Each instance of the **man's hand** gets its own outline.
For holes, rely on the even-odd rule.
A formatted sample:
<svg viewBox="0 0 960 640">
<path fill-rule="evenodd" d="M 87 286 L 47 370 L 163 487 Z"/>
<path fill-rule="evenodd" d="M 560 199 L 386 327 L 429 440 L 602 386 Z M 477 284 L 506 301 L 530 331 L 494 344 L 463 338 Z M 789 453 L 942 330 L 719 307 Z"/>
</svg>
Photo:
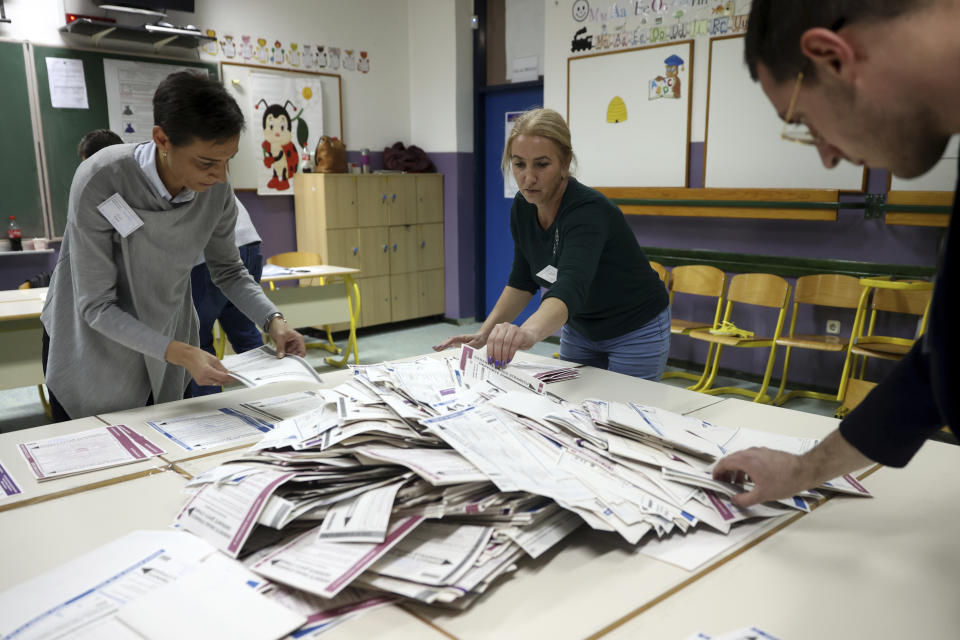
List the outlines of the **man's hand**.
<svg viewBox="0 0 960 640">
<path fill-rule="evenodd" d="M 269 327 L 269 336 L 275 346 L 278 358 L 281 358 L 288 353 L 302 357 L 306 355 L 306 351 L 305 342 L 303 336 L 289 326 L 283 318 L 276 317 L 271 320 Z"/>
</svg>

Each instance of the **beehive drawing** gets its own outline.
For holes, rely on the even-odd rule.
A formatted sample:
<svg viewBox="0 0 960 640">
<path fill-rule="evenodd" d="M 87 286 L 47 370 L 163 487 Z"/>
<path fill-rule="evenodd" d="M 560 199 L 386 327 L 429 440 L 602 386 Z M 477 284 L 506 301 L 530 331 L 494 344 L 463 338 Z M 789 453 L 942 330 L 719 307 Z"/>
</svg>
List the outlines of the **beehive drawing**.
<svg viewBox="0 0 960 640">
<path fill-rule="evenodd" d="M 621 97 L 615 96 L 609 103 L 607 111 L 607 123 L 617 123 L 627 121 L 627 109 L 625 103 Z"/>
</svg>

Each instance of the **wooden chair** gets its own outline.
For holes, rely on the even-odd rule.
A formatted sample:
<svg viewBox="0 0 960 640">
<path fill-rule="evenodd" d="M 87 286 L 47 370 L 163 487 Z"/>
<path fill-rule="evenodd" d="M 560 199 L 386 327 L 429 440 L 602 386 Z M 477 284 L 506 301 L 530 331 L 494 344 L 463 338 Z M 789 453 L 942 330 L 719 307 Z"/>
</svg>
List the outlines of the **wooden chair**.
<svg viewBox="0 0 960 640">
<path fill-rule="evenodd" d="M 877 383 L 865 380 L 866 360 L 872 358 L 899 360 L 911 349 L 918 338 L 925 332 L 934 283 L 925 281 L 911 280 L 894 281 L 878 278 L 864 278 L 859 281 L 863 289 L 861 295 L 841 381 L 841 405 L 837 412 L 837 417 L 842 417 L 861 402 Z M 900 314 L 920 316 L 916 331 L 911 338 L 875 334 L 879 314 Z"/>
<path fill-rule="evenodd" d="M 662 283 L 669 289 L 668 285 L 670 274 L 663 265 L 659 263 L 654 261 L 650 261 L 649 264 L 658 275 Z"/>
<path fill-rule="evenodd" d="M 39 396 L 45 413 L 48 418 L 52 418 L 52 410 L 45 393 L 43 384 L 38 384 L 37 387 Z M 25 290 L 33 288 L 30 279 L 18 286 L 18 290 Z M 45 282 L 49 284 L 49 273 L 45 274 L 41 274 L 39 277 L 47 276 Z"/>
<path fill-rule="evenodd" d="M 706 265 L 685 265 L 676 267 L 672 270 L 669 289 L 671 308 L 676 293 L 707 297 L 716 299 L 716 309 L 712 323 L 694 320 L 686 320 L 672 317 L 670 330 L 672 335 L 686 335 L 695 330 L 719 327 L 723 308 L 723 296 L 726 284 L 726 274 L 719 269 Z M 692 373 L 677 371 L 665 372 L 662 378 L 683 378 L 696 382 L 686 389 L 696 390 L 706 381 L 716 345 L 710 342 L 702 373 L 698 375 Z"/>
<path fill-rule="evenodd" d="M 726 307 L 721 325 L 726 325 L 731 321 L 734 305 L 750 305 L 779 309 L 774 334 L 769 337 L 742 337 L 734 335 L 713 335 L 709 329 L 697 329 L 690 332 L 690 337 L 718 345 L 709 377 L 696 391 L 713 395 L 729 393 L 749 397 L 755 402 L 769 403 L 770 399 L 767 393 L 776 353 L 776 341 L 781 335 L 787 313 L 791 287 L 787 281 L 776 275 L 759 273 L 737 274 L 731 280 L 727 295 Z M 769 354 L 760 391 L 755 393 L 747 389 L 736 387 L 726 387 L 712 388 L 717 372 L 722 350 L 724 346 L 751 348 L 769 348 Z"/>
<path fill-rule="evenodd" d="M 846 353 L 850 340 L 850 336 L 819 334 L 795 334 L 798 310 L 801 304 L 810 306 L 849 309 L 854 310 L 858 307 L 862 289 L 857 277 L 835 274 L 803 276 L 797 279 L 794 294 L 794 302 L 788 335 L 777 339 L 775 344 L 786 347 L 781 383 L 772 404 L 779 406 L 795 398 L 801 397 L 841 402 L 842 383 L 838 385 L 836 393 L 830 394 L 816 391 L 796 390 L 784 394 L 791 353 L 793 348 L 838 353 Z"/>
</svg>

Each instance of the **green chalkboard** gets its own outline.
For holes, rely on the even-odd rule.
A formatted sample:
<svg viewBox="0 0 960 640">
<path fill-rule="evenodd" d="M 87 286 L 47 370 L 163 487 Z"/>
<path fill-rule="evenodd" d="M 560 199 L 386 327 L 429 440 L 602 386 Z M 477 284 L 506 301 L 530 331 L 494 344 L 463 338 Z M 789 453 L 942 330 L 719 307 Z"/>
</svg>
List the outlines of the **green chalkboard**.
<svg viewBox="0 0 960 640">
<path fill-rule="evenodd" d="M 103 62 L 105 58 L 207 68 L 213 78 L 219 77 L 217 63 L 204 64 L 199 62 L 179 59 L 161 59 L 58 47 L 34 46 L 34 56 L 39 97 L 39 108 L 43 131 L 43 139 L 50 192 L 50 206 L 54 227 L 52 234 L 59 237 L 65 229 L 70 185 L 79 161 L 76 150 L 80 138 L 90 130 L 109 127 L 109 119 Z M 47 57 L 82 59 L 89 109 L 52 108 L 46 62 Z"/>
<path fill-rule="evenodd" d="M 19 42 L 0 42 L 0 75 L 3 98 L 0 102 L 0 152 L 4 157 L 0 174 L 0 234 L 4 239 L 9 215 L 16 216 L 24 238 L 28 238 L 45 235 L 44 230 L 41 191 L 32 124 L 23 44 Z"/>
</svg>

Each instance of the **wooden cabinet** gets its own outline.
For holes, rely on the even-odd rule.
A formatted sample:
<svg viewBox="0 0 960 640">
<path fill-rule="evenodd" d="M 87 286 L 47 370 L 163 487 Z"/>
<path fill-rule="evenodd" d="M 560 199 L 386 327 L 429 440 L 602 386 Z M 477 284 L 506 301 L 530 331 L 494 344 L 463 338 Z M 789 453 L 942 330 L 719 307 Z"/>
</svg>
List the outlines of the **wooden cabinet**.
<svg viewBox="0 0 960 640">
<path fill-rule="evenodd" d="M 297 250 L 316 251 L 326 263 L 360 269 L 357 279 L 361 295 L 361 327 L 444 313 L 444 260 L 443 175 L 385 174 L 361 175 L 333 174 L 299 174 L 295 182 Z"/>
</svg>

